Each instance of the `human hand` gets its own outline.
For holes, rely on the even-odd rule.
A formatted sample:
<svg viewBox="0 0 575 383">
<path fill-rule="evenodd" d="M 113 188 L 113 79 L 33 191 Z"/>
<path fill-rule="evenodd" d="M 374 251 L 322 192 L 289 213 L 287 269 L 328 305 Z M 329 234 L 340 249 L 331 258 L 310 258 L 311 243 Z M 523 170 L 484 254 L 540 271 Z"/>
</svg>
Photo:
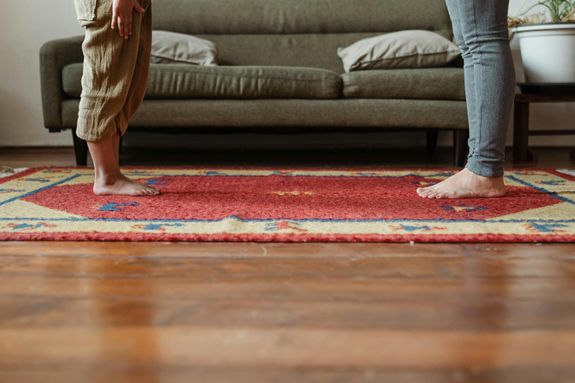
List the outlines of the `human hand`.
<svg viewBox="0 0 575 383">
<path fill-rule="evenodd" d="M 140 5 L 139 0 L 113 0 L 111 29 L 115 30 L 117 28 L 120 36 L 127 40 L 132 33 L 132 19 L 134 10 L 140 13 L 144 13 L 145 9 Z"/>
</svg>

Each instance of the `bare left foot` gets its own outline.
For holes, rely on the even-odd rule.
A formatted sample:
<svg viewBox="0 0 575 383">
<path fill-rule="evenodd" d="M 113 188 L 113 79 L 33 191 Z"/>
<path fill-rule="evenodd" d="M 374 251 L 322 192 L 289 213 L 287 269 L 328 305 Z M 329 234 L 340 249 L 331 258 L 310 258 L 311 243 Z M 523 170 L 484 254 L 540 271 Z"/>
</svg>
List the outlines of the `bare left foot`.
<svg viewBox="0 0 575 383">
<path fill-rule="evenodd" d="M 119 153 L 120 137 L 118 133 L 114 135 L 97 141 L 88 141 L 88 146 L 93 160 L 95 173 L 93 191 L 97 195 L 119 195 L 142 196 L 151 196 L 160 194 L 160 191 L 147 185 L 134 181 L 122 174 L 119 165 Z"/>
<path fill-rule="evenodd" d="M 101 178 L 96 178 L 94 183 L 93 190 L 94 194 L 99 195 L 119 195 L 142 196 L 151 196 L 160 194 L 160 191 L 144 184 L 134 181 L 120 173 L 117 177 L 108 177 L 107 179 Z"/>
<path fill-rule="evenodd" d="M 417 189 L 418 195 L 423 198 L 438 199 L 455 198 L 501 197 L 505 195 L 505 186 L 503 181 L 503 177 L 486 177 L 477 175 L 466 168 L 433 186 Z"/>
</svg>

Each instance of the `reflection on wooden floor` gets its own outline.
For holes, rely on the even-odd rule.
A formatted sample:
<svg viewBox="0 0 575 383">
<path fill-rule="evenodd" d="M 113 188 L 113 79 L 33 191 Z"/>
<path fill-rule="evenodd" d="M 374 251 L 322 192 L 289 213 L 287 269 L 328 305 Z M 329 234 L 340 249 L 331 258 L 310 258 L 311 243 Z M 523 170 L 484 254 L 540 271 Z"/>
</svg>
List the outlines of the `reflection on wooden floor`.
<svg viewBox="0 0 575 383">
<path fill-rule="evenodd" d="M 0 242 L 0 382 L 28 383 L 138 382 L 206 382 L 280 382 L 381 382 L 572 383 L 575 375 L 575 245 L 421 244 L 372 244 L 140 243 Z M 0 151 L 0 166 L 70 165 L 69 150 L 41 153 L 30 151 Z M 559 153 L 551 166 L 571 166 Z"/>
</svg>

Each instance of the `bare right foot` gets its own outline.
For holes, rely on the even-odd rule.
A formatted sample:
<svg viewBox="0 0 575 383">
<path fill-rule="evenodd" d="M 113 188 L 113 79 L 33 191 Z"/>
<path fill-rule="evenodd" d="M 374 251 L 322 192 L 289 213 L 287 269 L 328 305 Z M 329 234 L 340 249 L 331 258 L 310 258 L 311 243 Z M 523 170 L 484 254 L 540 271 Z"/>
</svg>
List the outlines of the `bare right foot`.
<svg viewBox="0 0 575 383">
<path fill-rule="evenodd" d="M 469 169 L 465 168 L 459 172 L 433 186 L 417 189 L 418 195 L 423 198 L 435 199 L 454 198 L 467 198 L 500 197 L 505 195 L 505 187 L 503 177 L 484 177 L 471 172 Z"/>
<path fill-rule="evenodd" d="M 119 195 L 142 196 L 151 196 L 160 194 L 160 191 L 154 188 L 132 180 L 121 174 L 114 178 L 105 180 L 103 179 L 95 179 L 93 190 L 95 195 Z"/>
</svg>

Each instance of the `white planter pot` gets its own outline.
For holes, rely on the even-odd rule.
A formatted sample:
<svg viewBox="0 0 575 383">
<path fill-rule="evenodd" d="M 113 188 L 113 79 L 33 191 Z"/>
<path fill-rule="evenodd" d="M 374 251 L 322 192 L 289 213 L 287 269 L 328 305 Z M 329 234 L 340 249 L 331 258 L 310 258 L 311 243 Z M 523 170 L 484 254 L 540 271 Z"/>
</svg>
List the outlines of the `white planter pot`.
<svg viewBox="0 0 575 383">
<path fill-rule="evenodd" d="M 515 33 L 519 40 L 522 61 L 527 83 L 542 83 L 546 84 L 553 83 L 558 84 L 575 83 L 575 23 L 567 24 L 550 24 L 526 25 L 513 28 L 510 30 Z"/>
</svg>

